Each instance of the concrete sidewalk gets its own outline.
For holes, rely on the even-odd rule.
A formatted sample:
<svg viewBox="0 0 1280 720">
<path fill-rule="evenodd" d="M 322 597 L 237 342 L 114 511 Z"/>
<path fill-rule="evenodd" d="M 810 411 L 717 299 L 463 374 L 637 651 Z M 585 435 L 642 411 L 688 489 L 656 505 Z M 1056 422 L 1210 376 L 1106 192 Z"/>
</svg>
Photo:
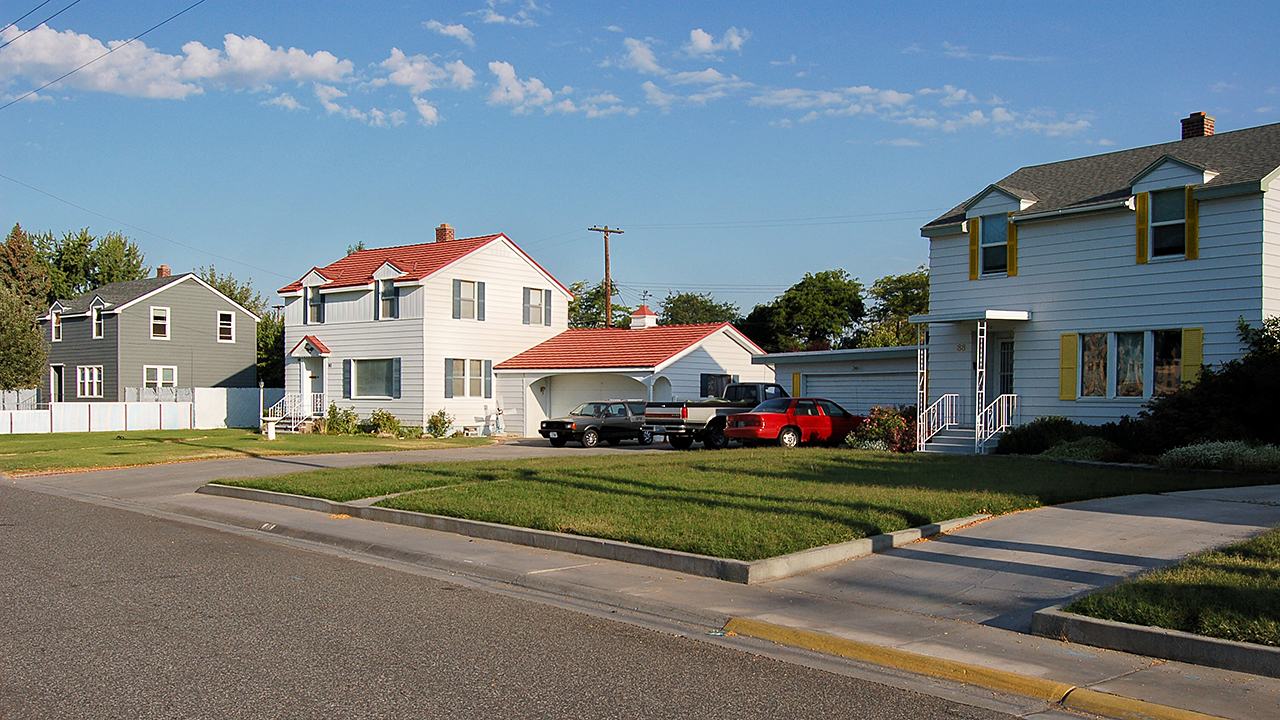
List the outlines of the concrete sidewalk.
<svg viewBox="0 0 1280 720">
<path fill-rule="evenodd" d="M 262 474 L 257 467 L 220 465 L 258 461 L 215 461 L 150 468 L 16 479 L 25 487 L 206 520 L 258 532 L 325 544 L 358 555 L 409 562 L 472 577 L 635 610 L 715 629 L 736 617 L 911 653 L 925 662 L 953 661 L 1227 718 L 1258 720 L 1280 717 L 1280 680 L 1224 671 L 1064 643 L 1025 634 L 1034 611 L 1196 551 L 1249 537 L 1280 522 L 1280 486 L 1139 496 L 1092 501 L 1007 515 L 947 535 L 795 578 L 750 587 L 668 571 L 406 527 L 326 515 L 292 508 L 193 493 L 195 488 L 210 478 Z M 335 455 L 271 459 L 268 472 L 285 472 L 305 466 L 353 466 L 374 459 Z M 541 454 L 541 447 L 514 445 L 468 450 L 488 458 Z M 393 460 L 407 460 L 406 453 L 393 453 Z"/>
</svg>

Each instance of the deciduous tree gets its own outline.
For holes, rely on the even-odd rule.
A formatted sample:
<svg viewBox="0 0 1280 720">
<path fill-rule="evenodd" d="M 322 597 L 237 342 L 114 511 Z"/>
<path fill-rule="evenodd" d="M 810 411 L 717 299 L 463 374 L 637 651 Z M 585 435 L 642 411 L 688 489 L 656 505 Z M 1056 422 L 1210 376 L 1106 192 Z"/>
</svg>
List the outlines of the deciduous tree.
<svg viewBox="0 0 1280 720">
<path fill-rule="evenodd" d="M 665 325 L 737 322 L 741 318 L 738 306 L 728 302 L 718 304 L 710 293 L 699 294 L 693 293 L 669 293 L 661 303 L 658 324 Z"/>
<path fill-rule="evenodd" d="M 929 279 L 927 268 L 923 266 L 916 271 L 901 275 L 888 275 L 875 281 L 867 293 L 872 306 L 867 313 L 868 321 L 865 326 L 865 333 L 860 340 L 859 347 L 880 347 L 914 345 L 918 342 L 918 329 L 908 321 L 910 316 L 928 313 Z"/>
<path fill-rule="evenodd" d="M 585 279 L 571 284 L 570 290 L 576 296 L 569 304 L 569 328 L 596 328 L 604 326 L 604 302 L 605 296 L 603 280 L 592 287 Z M 612 327 L 629 327 L 631 309 L 618 302 L 612 302 Z M 616 298 L 617 292 L 616 283 L 612 293 Z"/>
</svg>

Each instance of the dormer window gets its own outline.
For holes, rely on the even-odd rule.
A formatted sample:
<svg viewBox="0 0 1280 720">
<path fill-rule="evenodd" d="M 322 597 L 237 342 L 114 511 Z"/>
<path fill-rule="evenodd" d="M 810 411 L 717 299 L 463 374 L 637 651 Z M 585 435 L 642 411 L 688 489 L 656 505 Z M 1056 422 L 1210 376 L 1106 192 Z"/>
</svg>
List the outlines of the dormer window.
<svg viewBox="0 0 1280 720">
<path fill-rule="evenodd" d="M 324 324 L 325 308 L 324 297 L 315 287 L 307 290 L 308 299 L 307 297 L 306 319 L 308 324 Z"/>
<path fill-rule="evenodd" d="M 1009 262 L 1008 245 L 1008 231 L 1006 215 L 985 215 L 979 219 L 980 231 L 980 243 L 981 271 L 982 275 L 1000 275 L 1007 274 Z"/>
<path fill-rule="evenodd" d="M 51 342 L 62 342 L 62 325 L 60 313 L 54 311 L 51 315 Z"/>
<path fill-rule="evenodd" d="M 394 280 L 381 280 L 379 284 L 379 319 L 395 319 L 399 317 L 399 290 L 394 284 Z"/>
<path fill-rule="evenodd" d="M 1150 238 L 1152 258 L 1169 257 L 1182 257 L 1186 255 L 1186 191 L 1182 188 L 1150 192 Z"/>
<path fill-rule="evenodd" d="M 91 309 L 92 335 L 92 339 L 100 339 L 104 337 L 104 322 L 101 308 L 96 307 Z"/>
</svg>

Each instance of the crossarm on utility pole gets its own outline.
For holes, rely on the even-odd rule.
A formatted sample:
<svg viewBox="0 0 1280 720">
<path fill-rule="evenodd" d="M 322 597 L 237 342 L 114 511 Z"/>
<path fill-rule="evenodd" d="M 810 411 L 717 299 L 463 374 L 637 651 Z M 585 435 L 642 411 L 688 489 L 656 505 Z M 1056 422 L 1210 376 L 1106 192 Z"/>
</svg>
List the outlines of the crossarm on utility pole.
<svg viewBox="0 0 1280 720">
<path fill-rule="evenodd" d="M 589 227 L 588 231 L 602 232 L 604 239 L 604 283 L 603 287 L 605 295 L 604 302 L 604 328 L 611 328 L 611 301 L 612 289 L 610 273 L 609 238 L 610 233 L 625 234 L 622 229 L 611 229 L 606 225 L 602 227 Z"/>
</svg>

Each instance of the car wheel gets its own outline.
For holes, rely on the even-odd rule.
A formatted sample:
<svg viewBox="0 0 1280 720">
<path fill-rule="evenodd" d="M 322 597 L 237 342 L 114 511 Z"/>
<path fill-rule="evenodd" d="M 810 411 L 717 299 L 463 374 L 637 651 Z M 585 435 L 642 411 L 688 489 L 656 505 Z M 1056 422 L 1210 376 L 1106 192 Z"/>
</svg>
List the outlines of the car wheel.
<svg viewBox="0 0 1280 720">
<path fill-rule="evenodd" d="M 702 442 L 705 448 L 711 450 L 718 450 L 726 448 L 730 440 L 726 436 L 723 428 L 718 427 L 714 427 L 707 430 L 704 434 Z"/>
<path fill-rule="evenodd" d="M 584 448 L 595 448 L 599 443 L 601 438 L 598 430 L 594 428 L 589 428 L 583 432 L 580 442 Z"/>
<path fill-rule="evenodd" d="M 638 443 L 643 446 L 651 445 L 653 442 L 653 433 L 643 430 L 637 438 Z"/>
<path fill-rule="evenodd" d="M 558 448 L 563 447 L 567 444 L 567 439 L 558 437 L 549 439 L 550 444 L 554 447 Z"/>
<path fill-rule="evenodd" d="M 686 436 L 674 436 L 669 438 L 669 443 L 674 449 L 681 450 L 689 449 L 693 443 L 693 438 Z"/>
<path fill-rule="evenodd" d="M 790 448 L 797 447 L 800 443 L 800 433 L 798 429 L 794 427 L 785 427 L 779 434 L 777 441 L 778 445 L 783 447 Z"/>
</svg>

